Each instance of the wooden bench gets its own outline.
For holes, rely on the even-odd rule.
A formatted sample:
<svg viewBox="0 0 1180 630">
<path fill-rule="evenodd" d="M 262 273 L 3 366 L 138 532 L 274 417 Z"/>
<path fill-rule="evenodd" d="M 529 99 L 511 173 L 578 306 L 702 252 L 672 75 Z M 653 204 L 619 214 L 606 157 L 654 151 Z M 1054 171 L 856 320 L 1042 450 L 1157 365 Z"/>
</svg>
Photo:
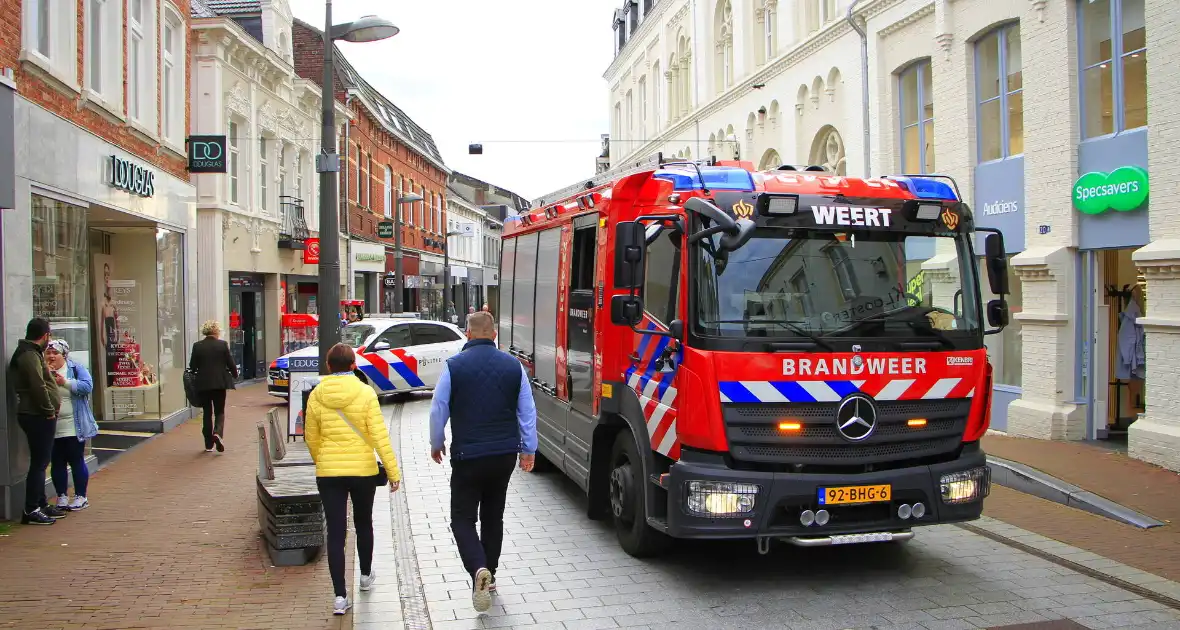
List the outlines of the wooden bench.
<svg viewBox="0 0 1180 630">
<path fill-rule="evenodd" d="M 308 455 L 305 459 L 299 455 L 299 449 L 286 450 L 285 445 L 278 451 L 284 455 L 278 462 L 271 456 L 275 454 L 274 443 L 281 441 L 273 438 L 274 418 L 258 423 L 259 441 L 259 462 L 257 479 L 258 515 L 260 530 L 272 562 L 277 566 L 298 566 L 314 562 L 322 551 L 326 534 L 322 505 L 316 484 L 315 469 Z"/>
</svg>

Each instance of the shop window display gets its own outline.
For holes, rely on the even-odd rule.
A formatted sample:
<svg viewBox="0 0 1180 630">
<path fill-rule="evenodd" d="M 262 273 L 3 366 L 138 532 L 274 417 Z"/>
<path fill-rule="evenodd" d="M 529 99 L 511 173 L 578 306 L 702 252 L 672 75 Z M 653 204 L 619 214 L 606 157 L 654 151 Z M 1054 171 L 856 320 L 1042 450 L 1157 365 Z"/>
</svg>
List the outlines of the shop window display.
<svg viewBox="0 0 1180 630">
<path fill-rule="evenodd" d="M 33 263 L 33 316 L 49 319 L 54 337 L 65 339 L 70 345 L 72 359 L 89 368 L 93 365 L 89 342 L 90 336 L 89 265 L 86 208 L 33 194 L 31 206 L 31 216 Z"/>
</svg>

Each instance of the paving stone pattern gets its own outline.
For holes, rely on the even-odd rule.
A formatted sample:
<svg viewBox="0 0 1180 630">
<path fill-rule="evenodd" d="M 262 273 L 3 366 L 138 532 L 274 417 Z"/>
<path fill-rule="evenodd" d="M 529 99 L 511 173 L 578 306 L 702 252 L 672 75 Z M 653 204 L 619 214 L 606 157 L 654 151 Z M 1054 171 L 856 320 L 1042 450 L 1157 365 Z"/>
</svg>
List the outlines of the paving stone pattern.
<svg viewBox="0 0 1180 630">
<path fill-rule="evenodd" d="M 410 527 L 434 630 L 478 628 L 667 628 L 785 628 L 794 630 L 987 628 L 1070 618 L 1088 628 L 1180 628 L 1180 612 L 1047 561 L 953 526 L 924 528 L 911 543 L 804 550 L 776 544 L 768 556 L 758 555 L 752 542 L 681 542 L 667 557 L 644 561 L 629 557 L 620 549 L 608 524 L 587 520 L 581 490 L 559 473 L 514 475 L 508 499 L 505 548 L 498 577 L 500 591 L 489 614 L 478 616 L 471 607 L 469 578 L 463 571 L 449 528 L 449 466 L 430 461 L 427 432 L 429 399 L 419 398 L 406 403 L 402 418 L 400 459 L 411 516 Z M 362 615 L 358 607 L 356 628 L 393 628 L 394 616 Z"/>
<path fill-rule="evenodd" d="M 198 419 L 135 447 L 92 478 L 89 493 L 92 506 L 50 527 L 12 526 L 7 537 L 0 537 L 0 628 L 51 630 L 62 629 L 199 628 L 203 630 L 281 629 L 342 630 L 351 626 L 352 616 L 331 617 L 332 593 L 326 558 L 305 567 L 272 567 L 260 538 L 257 511 L 257 423 L 276 402 L 261 384 L 228 393 L 225 454 L 205 454 Z"/>
</svg>

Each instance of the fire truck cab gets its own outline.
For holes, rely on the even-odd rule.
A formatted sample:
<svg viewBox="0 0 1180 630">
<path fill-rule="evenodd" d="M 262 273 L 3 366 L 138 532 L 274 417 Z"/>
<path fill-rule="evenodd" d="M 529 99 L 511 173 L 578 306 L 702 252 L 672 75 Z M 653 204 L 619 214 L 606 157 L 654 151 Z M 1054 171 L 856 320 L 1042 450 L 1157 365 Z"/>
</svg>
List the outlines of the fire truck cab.
<svg viewBox="0 0 1180 630">
<path fill-rule="evenodd" d="M 1008 324 L 1006 257 L 1001 233 L 977 226 L 950 178 L 926 175 L 860 179 L 786 167 L 764 173 L 738 162 L 667 162 L 657 156 L 653 164 L 510 217 L 504 233 L 500 278 L 499 345 L 522 361 L 531 376 L 537 405 L 540 454 L 588 493 L 590 516 L 612 518 L 622 547 L 636 557 L 657 553 L 673 538 L 753 538 L 764 554 L 775 539 L 806 546 L 908 540 L 917 526 L 977 519 L 991 482 L 980 440 L 989 425 L 992 382 L 983 338 Z M 993 299 L 983 303 L 975 249 L 980 244 Z"/>
</svg>

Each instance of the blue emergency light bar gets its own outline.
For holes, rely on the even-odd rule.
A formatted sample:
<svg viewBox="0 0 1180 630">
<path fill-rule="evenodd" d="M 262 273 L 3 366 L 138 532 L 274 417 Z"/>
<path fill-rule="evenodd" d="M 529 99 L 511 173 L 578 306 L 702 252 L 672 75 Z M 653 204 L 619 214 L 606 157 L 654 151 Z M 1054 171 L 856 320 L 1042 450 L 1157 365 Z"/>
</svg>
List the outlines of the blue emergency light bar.
<svg viewBox="0 0 1180 630">
<path fill-rule="evenodd" d="M 938 179 L 929 178 L 897 176 L 888 178 L 893 180 L 904 186 L 919 199 L 960 201 L 953 187 L 947 183 Z"/>
<path fill-rule="evenodd" d="M 697 169 L 676 165 L 676 170 L 668 169 L 663 169 L 656 172 L 652 177 L 673 182 L 675 191 L 686 191 L 704 189 L 712 190 L 743 191 L 749 192 L 755 190 L 753 179 L 750 173 L 744 169 L 733 167 L 701 167 L 698 174 Z"/>
</svg>

